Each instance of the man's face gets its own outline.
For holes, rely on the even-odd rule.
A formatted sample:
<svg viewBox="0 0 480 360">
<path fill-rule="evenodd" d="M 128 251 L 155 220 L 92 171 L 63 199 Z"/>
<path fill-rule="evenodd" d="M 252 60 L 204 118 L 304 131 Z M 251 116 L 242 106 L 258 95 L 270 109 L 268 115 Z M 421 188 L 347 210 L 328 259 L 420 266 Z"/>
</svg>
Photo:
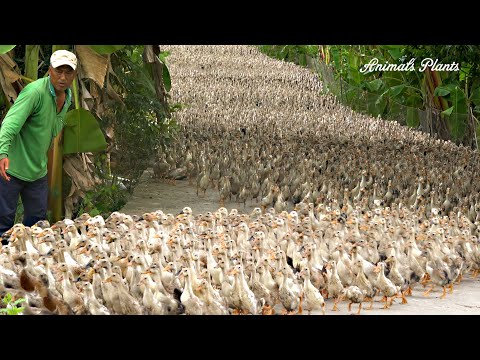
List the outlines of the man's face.
<svg viewBox="0 0 480 360">
<path fill-rule="evenodd" d="M 64 91 L 70 86 L 72 82 L 75 77 L 76 71 L 71 68 L 71 67 L 67 65 L 63 65 L 56 68 L 50 67 L 49 72 L 50 77 L 53 87 L 58 91 Z"/>
</svg>

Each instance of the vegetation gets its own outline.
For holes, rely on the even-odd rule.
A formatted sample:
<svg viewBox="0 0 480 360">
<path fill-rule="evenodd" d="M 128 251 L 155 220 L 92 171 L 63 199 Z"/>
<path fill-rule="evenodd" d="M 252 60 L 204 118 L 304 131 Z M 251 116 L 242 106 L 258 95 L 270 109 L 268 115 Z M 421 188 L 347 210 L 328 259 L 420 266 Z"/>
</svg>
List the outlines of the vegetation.
<svg viewBox="0 0 480 360">
<path fill-rule="evenodd" d="M 155 156 L 158 150 L 163 144 L 167 144 L 178 129 L 176 121 L 171 117 L 161 117 L 157 114 L 163 114 L 164 105 L 156 95 L 154 84 L 150 73 L 143 63 L 142 58 L 143 46 L 127 46 L 111 56 L 113 72 L 118 75 L 112 80 L 112 87 L 119 96 L 120 101 L 110 101 L 102 117 L 102 129 L 110 141 L 108 153 L 96 153 L 94 158 L 95 166 L 95 173 L 102 182 L 94 188 L 87 192 L 74 210 L 74 217 L 84 212 L 88 212 L 92 216 L 99 214 L 105 217 L 114 211 L 118 211 L 125 205 L 139 178 Z M 167 70 L 166 59 L 169 53 L 162 52 L 162 62 Z M 171 80 L 169 75 L 162 78 L 170 85 Z M 170 114 L 178 108 L 178 104 L 170 107 Z"/>
<path fill-rule="evenodd" d="M 354 46 L 340 45 L 318 46 L 274 45 L 276 46 L 260 46 L 261 51 L 276 58 L 314 67 L 323 80 L 325 91 L 333 93 L 343 103 L 358 111 L 387 119 L 396 120 L 405 125 L 420 129 L 440 138 L 473 147 L 478 147 L 480 103 L 480 46 L 458 45 L 358 45 Z M 365 65 L 373 60 L 380 64 L 404 64 L 405 68 L 412 61 L 409 71 L 365 71 Z M 459 71 L 447 71 L 438 65 L 458 63 Z M 429 66 L 422 66 L 422 61 L 428 58 L 433 59 Z M 437 64 L 433 64 L 435 59 L 439 60 Z"/>
<path fill-rule="evenodd" d="M 162 112 L 163 106 L 156 96 L 154 85 L 148 71 L 143 65 L 138 55 L 141 51 L 136 47 L 132 47 L 116 55 L 112 60 L 112 64 L 118 76 L 118 87 L 123 87 L 122 99 L 124 104 L 113 103 L 105 114 L 104 121 L 107 127 L 115 130 L 115 147 L 112 151 L 111 167 L 114 175 L 129 179 L 128 184 L 133 184 L 147 167 L 156 154 L 158 149 L 164 144 L 169 142 L 172 135 L 179 129 L 175 120 L 171 118 L 160 118 L 156 115 Z M 174 107 L 170 107 L 170 112 L 174 112 Z"/>
<path fill-rule="evenodd" d="M 164 146 L 179 128 L 170 114 L 180 108 L 180 104 L 168 105 L 168 92 L 172 85 L 168 68 L 168 52 L 161 52 L 157 45 L 136 46 L 110 45 L 80 46 L 22 45 L 12 46 L 0 45 L 0 77 L 2 81 L 0 88 L 0 121 L 5 116 L 17 95 L 25 85 L 39 77 L 47 76 L 50 54 L 60 48 L 69 49 L 76 52 L 82 51 L 84 61 L 80 60 L 85 77 L 78 78 L 72 86 L 75 97 L 75 110 L 70 110 L 66 130 L 69 125 L 75 126 L 75 121 L 85 124 L 87 120 L 100 129 L 108 145 L 107 150 L 95 151 L 89 158 L 68 146 L 71 154 L 62 156 L 61 144 L 56 139 L 49 160 L 50 199 L 56 196 L 57 202 L 49 205 L 49 221 L 56 221 L 61 217 L 63 202 L 72 203 L 71 217 L 86 210 L 92 214 L 106 214 L 120 209 L 126 201 L 127 190 L 132 191 L 139 177 L 152 159 L 159 147 Z M 64 161 L 79 164 L 94 163 L 86 175 L 84 170 L 66 173 Z M 17 219 L 21 219 L 23 210 L 20 205 L 17 211 Z M 105 67 L 100 70 L 99 64 Z M 147 61 L 146 55 L 151 55 Z"/>
<path fill-rule="evenodd" d="M 18 305 L 27 300 L 24 298 L 20 298 L 14 301 L 12 296 L 11 293 L 7 293 L 3 299 L 2 298 L 2 302 L 5 306 L 5 308 L 0 308 L 0 314 L 5 315 L 17 315 L 21 314 L 24 310 L 25 308 L 20 306 L 20 308 Z"/>
</svg>

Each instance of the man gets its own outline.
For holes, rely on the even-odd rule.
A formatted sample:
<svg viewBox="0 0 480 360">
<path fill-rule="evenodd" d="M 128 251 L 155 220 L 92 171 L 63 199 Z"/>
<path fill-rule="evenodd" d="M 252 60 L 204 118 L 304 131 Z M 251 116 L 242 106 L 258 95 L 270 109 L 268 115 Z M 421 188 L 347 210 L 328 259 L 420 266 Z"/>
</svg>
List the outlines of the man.
<svg viewBox="0 0 480 360">
<path fill-rule="evenodd" d="M 0 237 L 14 225 L 19 194 L 21 195 L 24 211 L 23 225 L 31 226 L 40 220 L 46 219 L 48 196 L 47 169 L 48 159 L 48 151 L 55 136 L 59 134 L 64 126 L 63 119 L 71 104 L 72 94 L 69 88 L 76 75 L 77 58 L 71 51 L 59 50 L 53 53 L 50 59 L 49 76 L 35 81 L 25 86 L 2 122 L 0 129 Z M 5 244 L 6 240 L 1 243 Z"/>
</svg>

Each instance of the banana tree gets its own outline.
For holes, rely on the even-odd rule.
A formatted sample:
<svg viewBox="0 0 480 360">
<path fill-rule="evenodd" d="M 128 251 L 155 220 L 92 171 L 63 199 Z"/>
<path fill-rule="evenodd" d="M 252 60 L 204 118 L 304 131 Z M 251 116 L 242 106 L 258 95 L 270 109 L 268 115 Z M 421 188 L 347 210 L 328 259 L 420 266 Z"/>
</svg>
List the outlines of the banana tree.
<svg viewBox="0 0 480 360">
<path fill-rule="evenodd" d="M 161 53 L 159 45 L 145 45 L 144 47 L 143 60 L 154 81 L 157 97 L 162 105 L 162 109 L 161 113 L 157 113 L 157 119 L 160 121 L 170 117 L 170 112 L 166 97 L 166 93 L 171 89 L 171 81 L 170 76 L 166 62 L 167 53 Z"/>
<path fill-rule="evenodd" d="M 52 221 L 59 221 L 62 217 L 63 200 L 62 197 L 62 179 L 63 157 L 62 145 L 61 144 L 62 132 L 54 138 L 52 146 L 49 150 L 48 155 L 48 184 L 49 188 L 48 201 L 48 208 L 50 215 Z M 52 48 L 52 52 L 62 49 L 63 50 L 67 50 L 69 46 L 54 45 Z M 29 62 L 34 60 L 36 66 L 38 63 L 38 52 L 34 59 L 28 58 L 28 51 L 26 57 Z"/>
<path fill-rule="evenodd" d="M 65 217 L 71 218 L 75 202 L 84 197 L 86 192 L 102 181 L 95 176 L 93 162 L 90 156 L 95 152 L 106 150 L 107 144 L 97 121 L 91 111 L 95 111 L 98 117 L 101 118 L 99 111 L 94 109 L 92 105 L 95 101 L 88 101 L 97 98 L 101 103 L 102 99 L 95 95 L 101 93 L 107 78 L 107 92 L 114 93 L 109 84 L 109 55 L 124 46 L 94 46 L 76 45 L 75 50 L 79 59 L 78 76 L 73 85 L 73 90 L 75 102 L 75 108 L 67 113 L 65 119 L 63 154 L 64 163 L 63 168 L 70 177 L 71 181 L 71 187 L 66 199 L 55 204 L 55 209 L 64 209 L 61 205 L 65 202 Z M 57 212 L 52 217 L 62 216 Z"/>
<path fill-rule="evenodd" d="M 6 112 L 10 107 L 12 102 L 16 100 L 18 92 L 17 89 L 20 88 L 20 89 L 24 87 L 21 84 L 21 75 L 15 63 L 8 53 L 15 48 L 15 45 L 0 45 L 0 105 L 6 108 Z"/>
</svg>

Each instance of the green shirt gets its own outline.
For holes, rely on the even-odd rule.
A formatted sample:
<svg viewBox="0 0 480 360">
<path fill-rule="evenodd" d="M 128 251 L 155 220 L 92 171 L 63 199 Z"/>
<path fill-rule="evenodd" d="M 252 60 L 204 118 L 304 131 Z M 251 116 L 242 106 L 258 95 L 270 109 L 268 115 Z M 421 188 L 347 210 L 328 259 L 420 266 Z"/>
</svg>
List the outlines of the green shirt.
<svg viewBox="0 0 480 360">
<path fill-rule="evenodd" d="M 65 103 L 61 111 L 57 114 L 56 95 L 49 77 L 45 77 L 28 84 L 21 92 L 4 119 L 0 128 L 0 159 L 9 157 L 9 168 L 7 173 L 25 181 L 35 181 L 47 175 L 48 152 L 53 140 L 60 132 L 64 125 L 63 119 L 71 104 L 71 90 L 67 88 Z"/>
</svg>

